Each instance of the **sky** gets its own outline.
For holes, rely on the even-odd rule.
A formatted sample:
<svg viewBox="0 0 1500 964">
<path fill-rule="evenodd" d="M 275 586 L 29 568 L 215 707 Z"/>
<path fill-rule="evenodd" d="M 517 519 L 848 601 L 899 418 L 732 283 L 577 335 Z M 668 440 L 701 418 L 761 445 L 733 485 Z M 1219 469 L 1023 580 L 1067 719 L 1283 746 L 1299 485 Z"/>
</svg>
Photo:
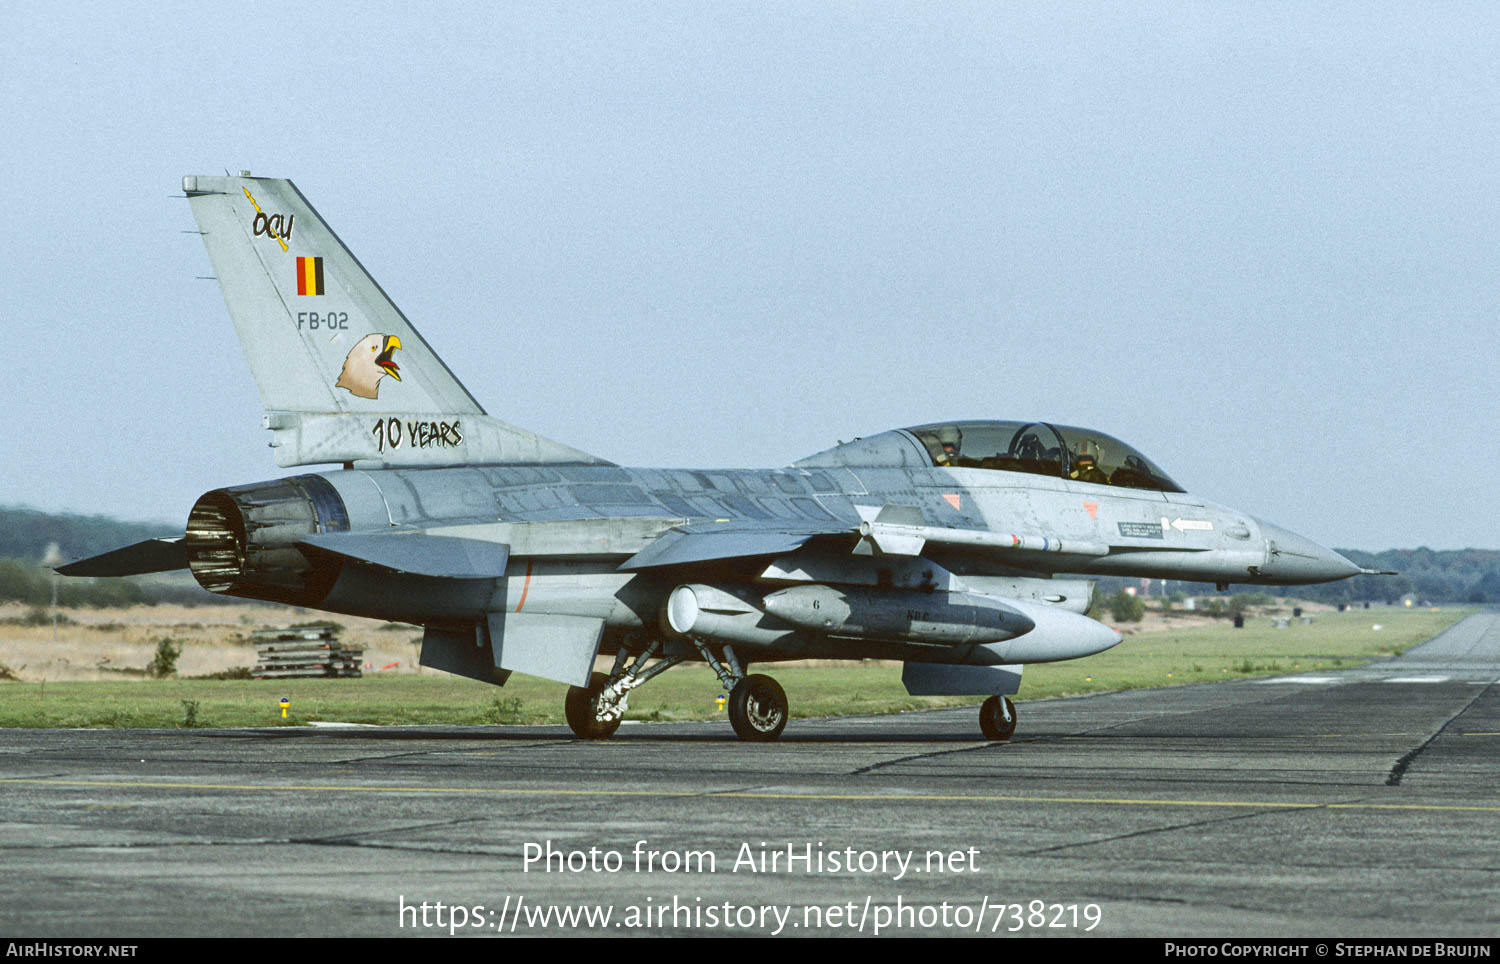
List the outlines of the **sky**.
<svg viewBox="0 0 1500 964">
<path fill-rule="evenodd" d="M 1490 4 L 537 3 L 174 4 L 9 4 L 0 20 L 0 159 L 4 435 L 0 435 L 0 503 L 162 521 L 173 535 L 202 491 L 277 476 L 255 391 L 181 189 L 181 175 L 238 171 L 292 178 L 490 414 L 621 464 L 682 467 L 777 467 L 857 435 L 952 418 L 1038 419 L 1097 428 L 1133 444 L 1189 490 L 1337 547 L 1500 548 L 1496 381 L 1500 344 L 1500 7 Z"/>
</svg>

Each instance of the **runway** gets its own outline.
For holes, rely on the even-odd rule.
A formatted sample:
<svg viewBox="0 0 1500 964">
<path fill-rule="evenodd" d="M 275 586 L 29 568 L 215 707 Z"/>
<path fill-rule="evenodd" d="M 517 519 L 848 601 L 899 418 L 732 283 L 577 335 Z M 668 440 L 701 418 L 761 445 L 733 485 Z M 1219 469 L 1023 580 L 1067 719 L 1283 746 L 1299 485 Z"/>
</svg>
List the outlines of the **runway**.
<svg viewBox="0 0 1500 964">
<path fill-rule="evenodd" d="M 563 727 L 365 728 L 187 731 L 7 731 L 0 738 L 0 929 L 9 936 L 296 935 L 392 936 L 449 933 L 453 906 L 465 908 L 460 934 L 843 933 L 886 934 L 1071 934 L 1157 936 L 1496 936 L 1500 918 L 1500 613 L 1479 613 L 1401 658 L 1338 674 L 1205 684 L 1021 704 L 1017 737 L 1006 745 L 981 742 L 974 709 L 792 723 L 777 745 L 738 744 L 725 723 L 626 725 L 609 743 L 580 743 Z M 621 858 L 619 870 L 525 868 L 528 844 L 558 848 Z M 536 913 L 574 907 L 611 908 L 609 920 L 539 923 Z M 753 860 L 779 856 L 776 870 L 745 866 L 746 849 Z M 673 873 L 662 868 L 688 850 L 700 855 Z M 638 866 L 640 852 L 658 851 L 649 869 Z M 437 901 L 451 911 L 438 927 Z"/>
</svg>

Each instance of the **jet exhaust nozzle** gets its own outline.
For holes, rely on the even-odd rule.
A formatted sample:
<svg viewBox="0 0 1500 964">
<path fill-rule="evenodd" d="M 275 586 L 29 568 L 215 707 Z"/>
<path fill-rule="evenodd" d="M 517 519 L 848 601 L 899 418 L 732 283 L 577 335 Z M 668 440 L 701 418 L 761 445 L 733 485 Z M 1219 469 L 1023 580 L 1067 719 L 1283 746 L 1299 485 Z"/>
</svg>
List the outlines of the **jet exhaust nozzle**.
<svg viewBox="0 0 1500 964">
<path fill-rule="evenodd" d="M 347 509 L 332 486 L 319 475 L 303 475 L 278 480 L 210 491 L 199 498 L 190 512 L 183 543 L 190 571 L 202 587 L 216 593 L 302 605 L 314 605 L 326 594 L 338 572 L 316 569 L 292 543 L 308 534 L 349 530 Z"/>
</svg>

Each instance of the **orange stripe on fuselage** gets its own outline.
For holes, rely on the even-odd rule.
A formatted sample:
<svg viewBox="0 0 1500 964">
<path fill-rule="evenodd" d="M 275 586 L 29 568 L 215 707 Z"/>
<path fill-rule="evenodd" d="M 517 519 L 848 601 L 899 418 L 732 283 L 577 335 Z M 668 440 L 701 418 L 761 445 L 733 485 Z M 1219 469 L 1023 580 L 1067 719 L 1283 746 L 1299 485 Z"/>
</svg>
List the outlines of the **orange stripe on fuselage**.
<svg viewBox="0 0 1500 964">
<path fill-rule="evenodd" d="M 523 589 L 517 606 L 515 612 L 520 613 L 525 603 L 529 590 L 532 574 L 533 560 L 528 560 L 527 570 L 523 585 Z"/>
</svg>

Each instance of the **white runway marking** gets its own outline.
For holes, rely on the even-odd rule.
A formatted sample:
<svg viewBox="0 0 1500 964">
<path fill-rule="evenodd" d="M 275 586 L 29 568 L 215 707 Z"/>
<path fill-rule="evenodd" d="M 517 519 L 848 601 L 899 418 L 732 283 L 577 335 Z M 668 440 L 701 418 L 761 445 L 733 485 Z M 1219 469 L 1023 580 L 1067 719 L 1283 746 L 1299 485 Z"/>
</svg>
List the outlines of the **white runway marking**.
<svg viewBox="0 0 1500 964">
<path fill-rule="evenodd" d="M 1342 681 L 1338 677 L 1328 676 L 1292 676 L 1260 680 L 1256 681 L 1261 684 L 1278 684 L 1285 683 L 1308 684 L 1328 684 Z"/>
<path fill-rule="evenodd" d="M 1383 679 L 1381 682 L 1388 683 L 1440 683 L 1448 681 L 1451 678 L 1447 676 L 1415 676 L 1413 677 L 1396 677 Z"/>
</svg>

